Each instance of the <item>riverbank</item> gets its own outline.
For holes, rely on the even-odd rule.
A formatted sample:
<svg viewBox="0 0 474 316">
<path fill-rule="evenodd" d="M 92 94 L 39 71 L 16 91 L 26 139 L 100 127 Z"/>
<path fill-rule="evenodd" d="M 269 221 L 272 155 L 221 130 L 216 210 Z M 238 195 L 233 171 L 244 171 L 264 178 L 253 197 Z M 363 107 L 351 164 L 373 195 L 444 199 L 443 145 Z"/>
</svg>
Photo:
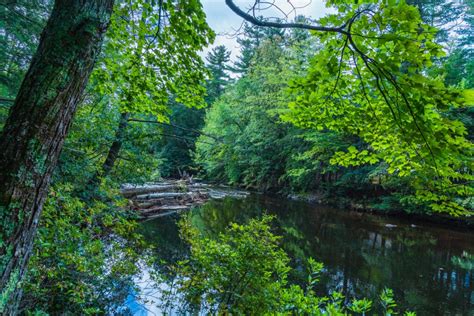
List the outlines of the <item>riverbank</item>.
<svg viewBox="0 0 474 316">
<path fill-rule="evenodd" d="M 301 193 L 289 193 L 283 189 L 266 191 L 263 191 L 253 188 L 253 190 L 245 187 L 237 186 L 226 186 L 229 188 L 244 190 L 260 194 L 265 194 L 285 198 L 296 201 L 306 202 L 313 205 L 325 205 L 342 209 L 346 209 L 357 212 L 374 214 L 392 217 L 402 218 L 420 223 L 428 223 L 461 229 L 474 230 L 474 217 L 455 217 L 443 214 L 429 212 L 428 209 L 415 208 L 411 211 L 407 211 L 398 203 L 394 203 L 393 201 L 387 202 L 390 198 L 387 194 L 375 197 L 368 197 L 364 199 L 345 196 L 340 196 L 330 195 L 322 191 L 316 191 Z M 209 182 L 216 186 L 220 184 Z"/>
<path fill-rule="evenodd" d="M 297 201 L 303 201 L 314 205 L 318 204 L 347 209 L 363 213 L 367 213 L 407 219 L 419 222 L 426 222 L 451 227 L 456 227 L 461 229 L 474 230 L 474 217 L 455 217 L 443 214 L 433 213 L 425 213 L 420 211 L 419 213 L 404 211 L 401 207 L 380 209 L 370 206 L 373 201 L 365 200 L 352 199 L 345 197 L 342 199 L 334 197 L 329 197 L 320 192 L 311 192 L 313 193 L 289 194 L 275 193 L 277 195 Z"/>
</svg>

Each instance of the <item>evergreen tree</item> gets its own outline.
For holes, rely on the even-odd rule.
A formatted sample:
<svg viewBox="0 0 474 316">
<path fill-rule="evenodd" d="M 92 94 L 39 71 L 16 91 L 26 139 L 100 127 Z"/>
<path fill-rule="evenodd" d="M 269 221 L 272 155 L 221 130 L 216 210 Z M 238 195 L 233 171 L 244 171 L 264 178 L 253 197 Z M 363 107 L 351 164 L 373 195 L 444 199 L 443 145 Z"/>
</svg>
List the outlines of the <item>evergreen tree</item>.
<svg viewBox="0 0 474 316">
<path fill-rule="evenodd" d="M 212 104 L 223 92 L 230 79 L 228 72 L 229 69 L 228 64 L 230 60 L 230 56 L 231 52 L 223 45 L 219 45 L 212 50 L 208 55 L 206 59 L 208 63 L 207 67 L 210 73 L 211 77 L 207 84 L 207 104 Z"/>
<path fill-rule="evenodd" d="M 280 38 L 284 38 L 285 30 L 283 29 L 254 26 L 244 22 L 243 29 L 243 35 L 236 40 L 240 46 L 240 55 L 238 60 L 234 64 L 232 70 L 236 73 L 242 74 L 246 74 L 251 64 L 252 60 L 257 52 L 257 48 L 267 39 L 274 40 Z"/>
<path fill-rule="evenodd" d="M 17 1 L 7 1 L 7 3 L 0 5 L 0 59 L 2 62 L 0 68 L 0 100 L 13 99 L 18 91 L 22 79 L 29 65 L 31 59 L 38 44 L 40 34 L 45 24 L 52 5 L 52 0 L 41 0 L 35 1 L 19 0 Z"/>
<path fill-rule="evenodd" d="M 409 0 L 408 3 L 414 6 L 418 9 L 423 22 L 431 26 L 438 28 L 437 37 L 437 43 L 446 43 L 450 41 L 453 33 L 452 30 L 456 28 L 457 21 L 464 10 L 464 6 L 462 2 L 441 0 Z"/>
<path fill-rule="evenodd" d="M 474 41 L 474 0 L 462 1 L 430 0 L 410 0 L 409 3 L 417 7 L 424 22 L 430 25 L 438 28 L 436 42 L 446 47 L 447 56 L 440 58 L 438 64 L 431 71 L 435 74 L 441 74 L 445 76 L 445 84 L 453 86 L 457 85 L 463 81 L 465 89 L 474 87 L 474 50 L 472 44 Z"/>
<path fill-rule="evenodd" d="M 171 113 L 169 118 L 171 124 L 163 127 L 163 136 L 160 142 L 160 157 L 163 161 L 160 170 L 162 175 L 166 177 L 180 178 L 187 174 L 191 174 L 195 173 L 195 165 L 192 160 L 192 152 L 194 152 L 196 140 L 199 135 L 203 124 L 205 112 L 203 108 L 198 109 L 187 107 L 179 103 L 174 102 L 171 106 Z"/>
</svg>

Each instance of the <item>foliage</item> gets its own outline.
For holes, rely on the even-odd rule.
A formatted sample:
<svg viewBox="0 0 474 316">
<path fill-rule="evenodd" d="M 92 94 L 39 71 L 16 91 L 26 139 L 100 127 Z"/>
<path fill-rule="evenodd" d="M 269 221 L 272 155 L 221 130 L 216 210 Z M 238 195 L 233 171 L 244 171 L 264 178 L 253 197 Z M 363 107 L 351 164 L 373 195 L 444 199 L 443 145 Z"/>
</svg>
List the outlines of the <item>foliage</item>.
<svg viewBox="0 0 474 316">
<path fill-rule="evenodd" d="M 14 98 L 18 90 L 23 77 L 29 65 L 31 57 L 36 49 L 41 31 L 45 25 L 50 10 L 52 6 L 52 1 L 48 0 L 32 1 L 23 1 L 5 2 L 0 5 L 0 60 L 2 60 L 2 66 L 0 72 L 0 96 L 3 98 Z"/>
<path fill-rule="evenodd" d="M 261 44 L 267 40 L 281 40 L 286 32 L 281 29 L 262 27 L 255 26 L 244 23 L 242 27 L 243 35 L 236 40 L 240 46 L 240 57 L 234 64 L 232 68 L 233 72 L 245 75 L 256 61 L 259 54 L 258 49 Z"/>
<path fill-rule="evenodd" d="M 202 135 L 196 147 L 196 161 L 201 167 L 205 176 L 211 179 L 263 190 L 279 190 L 285 192 L 305 192 L 317 190 L 322 200 L 327 201 L 337 199 L 344 207 L 353 200 L 365 199 L 372 195 L 369 207 L 378 207 L 382 202 L 378 196 L 391 193 L 394 188 L 410 193 L 407 189 L 406 181 L 395 181 L 387 175 L 386 164 L 382 163 L 359 167 L 342 167 L 331 163 L 334 153 L 353 145 L 361 147 L 367 145 L 357 137 L 326 130 L 319 131 L 297 128 L 280 120 L 279 115 L 287 113 L 287 104 L 295 98 L 286 93 L 290 79 L 303 75 L 308 66 L 308 59 L 318 47 L 308 33 L 298 31 L 281 37 L 263 40 L 255 53 L 257 57 L 250 65 L 246 75 L 227 88 L 225 93 L 213 103 L 207 113 L 203 134 L 214 136 L 215 140 Z M 386 204 L 388 210 L 400 207 L 399 200 L 394 198 L 395 203 Z"/>
<path fill-rule="evenodd" d="M 139 0 L 130 4 L 120 3 L 116 6 L 107 38 L 103 56 L 92 77 L 91 91 L 98 96 L 108 95 L 104 100 L 117 108 L 122 115 L 103 166 L 91 179 L 90 183 L 95 183 L 98 177 L 107 176 L 110 170 L 114 167 L 117 155 L 121 164 L 127 164 L 127 155 L 122 153 L 124 147 L 130 147 L 129 137 L 129 125 L 152 124 L 158 124 L 169 121 L 170 108 L 177 103 L 190 107 L 200 108 L 205 106 L 204 98 L 205 92 L 204 82 L 207 77 L 207 71 L 198 52 L 213 41 L 214 34 L 205 21 L 205 15 L 199 1 L 166 1 L 152 2 Z M 140 134 L 140 128 L 134 128 L 136 138 L 146 139 L 142 147 L 151 147 L 147 144 L 154 144 L 153 149 L 148 151 L 147 162 L 156 161 L 156 142 L 164 136 L 175 136 L 179 139 L 184 139 L 170 130 L 167 124 L 161 132 L 162 125 L 151 125 L 152 129 L 145 126 Z M 170 152 L 169 156 L 157 160 L 165 160 L 174 154 Z M 158 132 L 153 133 L 147 132 L 153 129 Z M 158 170 L 158 162 L 154 167 Z M 131 172 L 136 164 L 132 164 Z M 144 150 L 138 150 L 142 155 Z M 184 163 L 190 163 L 189 159 Z M 131 113 L 135 116 L 130 118 Z"/>
<path fill-rule="evenodd" d="M 172 0 L 162 1 L 158 3 L 140 0 L 134 1 L 131 5 L 124 3 L 119 4 L 115 10 L 109 30 L 105 50 L 105 56 L 93 75 L 98 93 L 112 96 L 111 102 L 117 104 L 122 112 L 127 112 L 149 114 L 156 116 L 160 121 L 166 121 L 167 108 L 169 96 L 174 95 L 177 101 L 190 106 L 203 106 L 204 87 L 200 84 L 205 80 L 205 71 L 203 63 L 197 52 L 213 40 L 214 34 L 205 21 L 205 15 L 199 2 L 195 0 Z"/>
<path fill-rule="evenodd" d="M 423 70 L 432 65 L 431 59 L 445 54 L 434 41 L 435 29 L 423 23 L 416 9 L 402 2 L 394 4 L 384 4 L 340 5 L 338 14 L 325 17 L 320 22 L 327 26 L 337 25 L 341 19 L 350 21 L 348 34 L 316 33 L 324 48 L 313 57 L 306 77 L 293 82 L 291 86 L 298 100 L 290 104 L 290 112 L 284 115 L 284 119 L 300 127 L 334 131 L 360 137 L 368 146 L 361 147 L 350 146 L 344 151 L 337 152 L 331 162 L 345 166 L 357 166 L 385 161 L 388 166 L 387 173 L 405 177 L 415 174 L 412 184 L 416 191 L 415 199 L 410 201 L 429 205 L 434 212 L 446 212 L 454 216 L 471 214 L 467 199 L 474 193 L 469 183 L 472 179 L 470 160 L 472 156 L 472 144 L 465 138 L 467 131 L 461 122 L 448 118 L 450 109 L 467 107 L 470 101 L 467 93 L 445 86 L 440 78 L 432 78 L 424 74 Z"/>
<path fill-rule="evenodd" d="M 281 40 L 265 41 L 258 50 L 259 62 L 249 69 L 248 73 L 222 95 L 207 112 L 204 133 L 216 137 L 212 140 L 202 135 L 199 139 L 203 141 L 196 145 L 196 160 L 202 167 L 208 177 L 226 181 L 232 184 L 240 184 L 265 190 L 278 187 L 283 176 L 286 162 L 291 158 L 291 151 L 304 145 L 304 141 L 298 137 L 298 132 L 288 124 L 279 124 L 278 119 L 278 111 L 286 106 L 288 99 L 285 92 L 289 78 L 296 75 L 295 70 L 300 61 L 291 52 L 283 49 Z"/>
<path fill-rule="evenodd" d="M 89 180 L 99 169 L 115 137 L 115 126 L 120 116 L 119 109 L 110 106 L 106 97 L 101 97 L 91 93 L 90 97 L 86 98 L 79 108 L 63 149 L 54 179 L 56 181 L 73 183 L 78 190 L 83 190 Z M 126 129 L 121 150 L 110 176 L 114 183 L 127 182 L 141 183 L 158 178 L 160 174 L 161 161 L 158 156 L 160 149 L 155 140 L 161 137 L 159 129 L 153 124 L 130 124 Z"/>
<path fill-rule="evenodd" d="M 456 266 L 460 267 L 469 271 L 474 269 L 474 255 L 470 254 L 467 252 L 463 252 L 461 256 L 453 256 L 451 259 L 452 264 Z"/>
<path fill-rule="evenodd" d="M 29 273 L 27 282 L 23 287 L 25 293 L 21 308 L 25 311 L 42 311 L 54 314 L 59 313 L 69 313 L 94 314 L 121 310 L 123 302 L 133 286 L 132 276 L 138 273 L 137 259 L 143 258 L 140 249 L 145 249 L 141 237 L 135 233 L 136 223 L 130 215 L 123 210 L 124 202 L 117 200 L 113 206 L 98 201 L 88 204 L 73 196 L 71 185 L 56 185 L 51 191 L 40 224 L 38 235 L 35 241 L 35 251 L 29 265 Z M 106 194 L 113 198 L 118 194 L 109 190 Z"/>
<path fill-rule="evenodd" d="M 454 38 L 444 29 L 440 32 L 432 26 L 423 22 L 416 8 L 403 2 L 365 1 L 353 4 L 337 1 L 328 1 L 337 10 L 318 21 L 322 26 L 337 27 L 346 20 L 346 33 L 315 32 L 312 39 L 303 31 L 290 33 L 269 29 L 264 33 L 260 27 L 244 29 L 245 38 L 241 39 L 242 51 L 239 63 L 245 70 L 244 75 L 213 104 L 207 114 L 204 132 L 218 138 L 213 144 L 199 143 L 196 148 L 196 160 L 208 178 L 265 190 L 304 191 L 324 190 L 329 198 L 371 200 L 369 204 L 378 209 L 404 208 L 408 211 L 446 213 L 453 216 L 470 216 L 472 212 L 472 98 L 470 89 L 469 58 L 470 46 L 461 39 Z M 441 2 L 417 1 L 416 5 L 422 10 L 424 20 L 431 24 L 452 22 L 465 13 L 464 25 L 470 26 L 466 6 Z M 446 50 L 441 45 L 449 41 L 457 41 L 456 49 L 445 59 Z M 459 26 L 454 32 L 461 33 L 465 30 Z M 441 15 L 442 9 L 450 11 Z M 283 91 L 289 87 L 289 95 Z"/>
<path fill-rule="evenodd" d="M 31 57 L 36 49 L 39 39 L 40 33 L 45 24 L 50 10 L 52 6 L 50 0 L 32 1 L 24 1 L 7 2 L 0 4 L 0 59 L 1 63 L 0 72 L 0 129 L 2 128 L 14 99 L 18 90 L 24 75 L 26 73 Z"/>
<path fill-rule="evenodd" d="M 200 134 L 200 130 L 203 123 L 205 113 L 204 109 L 190 108 L 178 103 L 174 102 L 170 106 L 171 112 L 169 116 L 170 125 L 164 126 L 163 130 L 163 134 L 159 142 L 159 156 L 162 161 L 160 168 L 160 174 L 166 177 L 180 178 L 187 174 L 194 174 L 196 169 L 195 164 L 192 159 L 192 153 L 195 149 L 195 143 Z"/>
<path fill-rule="evenodd" d="M 160 169 L 163 176 L 181 177 L 186 173 L 191 174 L 195 174 L 197 168 L 192 158 L 192 154 L 195 150 L 196 141 L 205 142 L 209 142 L 209 136 L 204 135 L 202 139 L 198 140 L 204 123 L 205 109 L 197 108 L 190 108 L 176 102 L 171 102 L 170 106 L 171 110 L 169 117 L 171 125 L 165 126 L 163 130 L 164 134 L 160 142 L 161 152 L 159 157 L 165 161 Z M 222 94 L 225 88 L 230 82 L 230 77 L 228 73 L 229 67 L 230 52 L 223 46 L 217 46 L 210 51 L 206 57 L 207 63 L 206 67 L 209 71 L 210 77 L 206 82 L 207 96 L 205 97 L 206 105 L 209 105 Z"/>
<path fill-rule="evenodd" d="M 201 306 L 212 313 L 219 311 L 258 314 L 271 310 L 281 283 L 285 284 L 288 271 L 288 258 L 281 249 L 277 247 L 278 238 L 271 233 L 268 226 L 270 218 L 268 217 L 260 221 L 250 221 L 248 226 L 231 225 L 226 234 L 221 234 L 217 240 L 206 238 L 200 238 L 197 231 L 193 230 L 191 226 L 186 226 L 186 221 L 182 222 L 182 230 L 184 239 L 190 244 L 192 255 L 190 262 L 182 262 L 183 269 L 181 272 L 184 280 L 179 285 L 186 296 L 191 305 Z M 255 243 L 258 239 L 261 243 Z M 278 279 L 278 283 L 272 281 Z"/>
<path fill-rule="evenodd" d="M 189 243 L 191 252 L 189 259 L 179 263 L 176 269 L 178 293 L 176 305 L 186 306 L 190 310 L 214 314 L 228 314 L 289 315 L 299 314 L 320 315 L 346 315 L 351 312 L 363 315 L 371 310 L 373 302 L 367 299 L 354 299 L 348 304 L 344 304 L 344 296 L 335 290 L 329 297 L 320 297 L 316 295 L 313 288 L 319 281 L 319 275 L 324 266 L 312 259 L 308 259 L 308 281 L 304 287 L 288 282 L 287 277 L 291 269 L 288 265 L 289 259 L 285 252 L 280 249 L 278 245 L 280 238 L 272 233 L 270 227 L 272 216 L 265 216 L 261 219 L 252 219 L 245 225 L 231 224 L 224 232 L 213 238 L 202 235 L 186 219 L 181 222 L 181 231 L 184 239 Z M 385 289 L 380 296 L 381 306 L 387 316 L 395 312 L 396 306 L 391 289 Z"/>
<path fill-rule="evenodd" d="M 224 91 L 225 87 L 229 84 L 230 80 L 230 76 L 228 72 L 229 68 L 228 64 L 230 60 L 230 56 L 231 52 L 223 45 L 219 45 L 212 49 L 209 53 L 206 59 L 208 63 L 208 67 L 210 74 L 210 79 L 207 83 L 207 104 L 210 104 L 216 100 Z"/>
</svg>

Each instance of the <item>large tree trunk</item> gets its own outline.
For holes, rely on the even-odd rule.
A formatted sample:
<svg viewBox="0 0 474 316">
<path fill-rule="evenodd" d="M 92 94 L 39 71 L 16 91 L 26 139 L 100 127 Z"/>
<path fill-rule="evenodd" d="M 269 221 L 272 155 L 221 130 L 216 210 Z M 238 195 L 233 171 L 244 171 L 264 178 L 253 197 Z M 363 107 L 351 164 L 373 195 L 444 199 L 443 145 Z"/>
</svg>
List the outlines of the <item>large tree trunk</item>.
<svg viewBox="0 0 474 316">
<path fill-rule="evenodd" d="M 12 315 L 16 314 L 18 303 L 21 297 L 21 290 L 18 285 L 25 273 L 43 204 L 47 194 L 51 176 L 56 165 L 67 132 L 99 52 L 104 33 L 109 23 L 114 0 L 57 0 L 49 20 L 42 34 L 39 46 L 23 81 L 0 138 L 0 303 L 0 314 Z"/>
</svg>

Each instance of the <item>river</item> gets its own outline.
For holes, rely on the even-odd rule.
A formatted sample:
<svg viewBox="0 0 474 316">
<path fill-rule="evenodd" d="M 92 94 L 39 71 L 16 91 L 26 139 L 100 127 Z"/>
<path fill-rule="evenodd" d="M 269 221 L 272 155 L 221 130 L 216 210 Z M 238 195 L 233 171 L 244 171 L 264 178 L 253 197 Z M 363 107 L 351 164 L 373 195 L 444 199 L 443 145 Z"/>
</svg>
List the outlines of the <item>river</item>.
<svg viewBox="0 0 474 316">
<path fill-rule="evenodd" d="M 474 253 L 474 232 L 460 229 L 451 229 L 445 226 L 423 223 L 392 217 L 342 210 L 301 202 L 259 195 L 252 195 L 244 199 L 228 198 L 210 201 L 198 208 L 189 211 L 193 225 L 211 235 L 220 232 L 231 222 L 245 223 L 249 219 L 266 213 L 275 215 L 275 231 L 283 236 L 282 247 L 290 255 L 294 269 L 292 280 L 298 282 L 304 278 L 303 263 L 309 256 L 325 264 L 325 268 L 317 291 L 323 295 L 335 289 L 341 291 L 348 297 L 367 297 L 375 300 L 384 287 L 393 289 L 399 307 L 416 311 L 418 315 L 474 315 L 474 277 L 473 262 L 466 257 Z M 186 247 L 179 237 L 177 221 L 181 215 L 176 214 L 142 223 L 141 230 L 146 240 L 156 246 L 154 256 L 172 263 L 186 256 Z M 126 303 L 136 315 L 159 313 L 152 303 L 140 304 L 132 295 Z M 147 283 L 148 271 L 139 282 Z"/>
</svg>

